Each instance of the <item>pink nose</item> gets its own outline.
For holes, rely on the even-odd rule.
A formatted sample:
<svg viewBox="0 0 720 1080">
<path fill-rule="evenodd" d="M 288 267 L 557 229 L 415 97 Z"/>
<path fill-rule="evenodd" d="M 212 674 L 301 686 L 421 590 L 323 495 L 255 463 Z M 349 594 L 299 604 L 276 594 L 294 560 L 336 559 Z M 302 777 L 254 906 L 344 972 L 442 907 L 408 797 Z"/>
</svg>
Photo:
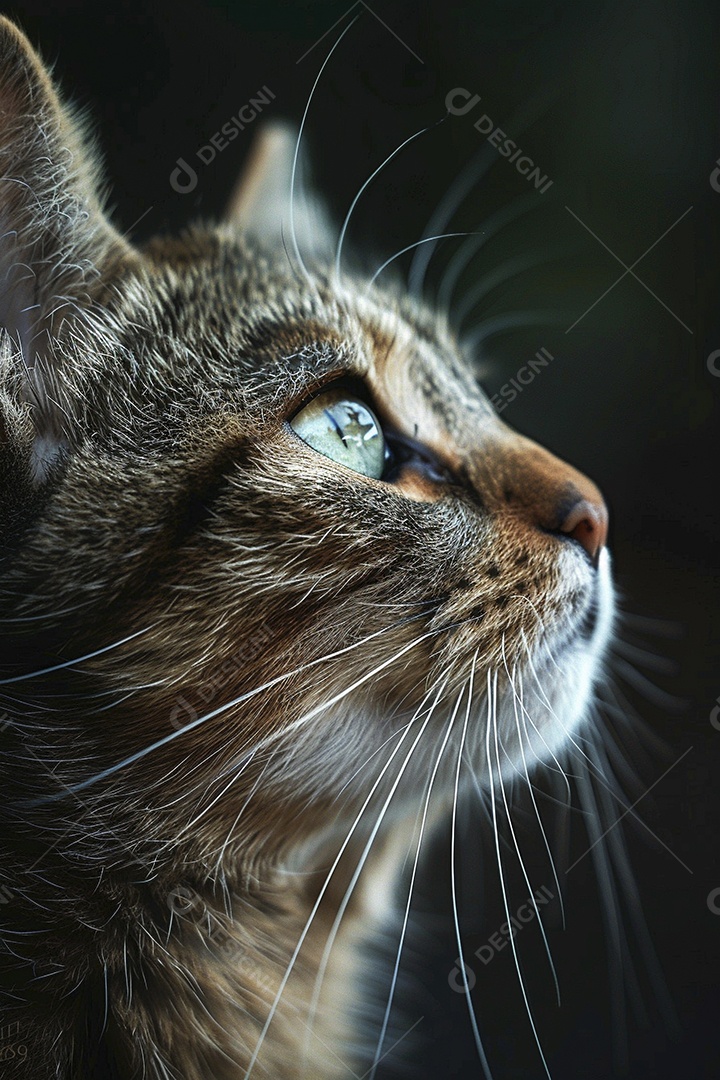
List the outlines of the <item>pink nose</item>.
<svg viewBox="0 0 720 1080">
<path fill-rule="evenodd" d="M 606 507 L 598 491 L 597 496 L 589 498 L 581 498 L 574 506 L 560 526 L 560 531 L 566 534 L 580 543 L 594 562 L 607 541 L 608 527 L 608 515 Z"/>
</svg>

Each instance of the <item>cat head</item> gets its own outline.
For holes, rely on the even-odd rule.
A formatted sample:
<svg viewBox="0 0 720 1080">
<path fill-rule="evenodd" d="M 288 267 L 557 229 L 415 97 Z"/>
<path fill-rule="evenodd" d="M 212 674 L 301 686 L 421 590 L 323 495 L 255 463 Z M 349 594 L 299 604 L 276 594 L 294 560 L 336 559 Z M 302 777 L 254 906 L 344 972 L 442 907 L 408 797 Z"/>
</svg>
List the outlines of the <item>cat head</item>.
<svg viewBox="0 0 720 1080">
<path fill-rule="evenodd" d="M 262 131 L 224 222 L 135 248 L 103 213 L 94 161 L 74 116 L 61 102 L 41 62 L 16 28 L 0 22 L 0 325 L 0 467 L 3 486 L 1 615 L 15 721 L 7 737 L 27 739 L 42 764 L 17 775 L 20 794 L 46 797 L 34 812 L 107 815 L 148 844 L 178 844 L 204 861 L 255 840 L 265 852 L 397 786 L 395 806 L 405 807 L 441 753 L 446 789 L 463 752 L 481 785 L 559 753 L 568 733 L 585 720 L 610 629 L 613 603 L 606 543 L 607 513 L 595 484 L 501 421 L 476 381 L 473 363 L 442 314 L 407 296 L 400 282 L 335 263 L 335 242 L 320 206 L 290 195 L 296 138 L 280 125 Z"/>
</svg>

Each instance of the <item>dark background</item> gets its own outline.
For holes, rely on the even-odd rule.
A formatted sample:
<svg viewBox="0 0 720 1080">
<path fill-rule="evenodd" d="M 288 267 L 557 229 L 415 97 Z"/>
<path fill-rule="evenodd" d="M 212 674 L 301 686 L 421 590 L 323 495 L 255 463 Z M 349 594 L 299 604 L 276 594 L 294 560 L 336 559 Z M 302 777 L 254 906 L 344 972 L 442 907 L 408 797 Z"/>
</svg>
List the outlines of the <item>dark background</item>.
<svg viewBox="0 0 720 1080">
<path fill-rule="evenodd" d="M 468 116 L 450 118 L 400 153 L 362 197 L 349 236 L 382 259 L 420 238 L 434 208 L 468 161 L 486 145 L 472 124 L 486 111 L 554 181 L 533 208 L 488 242 L 462 277 L 455 300 L 510 259 L 538 258 L 534 265 L 495 285 L 464 328 L 507 313 L 547 311 L 546 322 L 501 333 L 484 342 L 485 386 L 492 394 L 543 346 L 555 358 L 504 412 L 502 417 L 590 474 L 606 493 L 613 515 L 612 550 L 625 610 L 652 621 L 628 623 L 624 636 L 656 656 L 620 653 L 661 689 L 620 684 L 665 748 L 645 756 L 636 750 L 638 812 L 667 849 L 641 827 L 625 829 L 642 904 L 679 1020 L 674 1031 L 660 1005 L 662 990 L 645 974 L 646 1019 L 627 1011 L 627 1074 L 635 1078 L 720 1077 L 718 1044 L 720 900 L 714 913 L 707 898 L 719 885 L 716 799 L 720 736 L 709 720 L 720 691 L 717 632 L 720 517 L 717 480 L 720 356 L 713 375 L 707 359 L 720 345 L 715 268 L 720 201 L 710 179 L 720 155 L 717 16 L 714 3 L 494 2 L 413 4 L 375 0 L 345 37 L 325 70 L 310 111 L 307 133 L 316 176 L 340 217 L 365 178 L 406 136 L 443 117 L 446 91 L 463 86 L 483 99 Z M 7 8 L 41 49 L 72 99 L 90 109 L 111 186 L 115 220 L 139 239 L 220 213 L 251 142 L 253 124 L 199 173 L 193 193 L 178 195 L 168 181 L 179 156 L 189 160 L 264 85 L 276 95 L 264 113 L 298 120 L 328 48 L 351 17 L 346 3 L 179 3 L 149 5 L 15 4 Z M 536 1017 L 554 1080 L 623 1076 L 610 1004 L 620 991 L 606 964 L 597 884 L 589 857 L 566 876 L 567 930 L 549 930 L 565 1004 L 558 1012 L 533 932 L 519 943 Z M 480 1077 L 463 998 L 448 989 L 447 972 L 457 953 L 447 928 L 448 852 L 438 843 L 418 899 L 419 920 L 408 962 L 407 1026 L 420 1014 L 424 1048 L 409 1065 L 412 1077 Z M 507 949 L 479 977 L 475 1003 L 497 1080 L 543 1076 Z M 494 213 L 535 191 L 507 160 L 485 150 L 493 165 L 457 210 L 449 229 L 476 230 Z M 503 921 L 496 887 L 485 889 L 483 917 L 476 916 L 484 861 L 477 853 L 462 869 L 463 925 L 470 953 Z M 432 296 L 461 240 L 446 240 L 429 265 L 428 294 Z M 624 271 L 600 241 L 631 266 L 645 285 L 628 274 L 572 328 L 568 329 Z M 581 829 L 575 828 L 575 857 L 588 848 Z M 521 881 L 513 892 L 519 903 L 528 893 Z"/>
</svg>

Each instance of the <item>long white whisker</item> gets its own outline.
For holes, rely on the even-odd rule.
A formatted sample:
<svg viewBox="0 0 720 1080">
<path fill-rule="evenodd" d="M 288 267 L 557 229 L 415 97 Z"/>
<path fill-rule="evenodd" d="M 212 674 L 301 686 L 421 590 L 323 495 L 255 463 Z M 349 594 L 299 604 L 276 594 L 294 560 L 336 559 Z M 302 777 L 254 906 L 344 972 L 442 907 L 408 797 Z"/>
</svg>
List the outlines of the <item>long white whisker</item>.
<svg viewBox="0 0 720 1080">
<path fill-rule="evenodd" d="M 678 1021 L 654 947 L 643 914 L 639 892 L 635 885 L 627 849 L 620 829 L 614 829 L 606 833 L 603 842 L 607 842 L 609 852 L 617 871 L 617 878 L 624 897 L 632 926 L 634 940 L 638 942 L 656 994 L 660 1000 L 660 1006 L 669 1027 L 677 1027 Z M 605 788 L 600 782 L 599 798 L 605 821 L 610 822 L 614 820 L 615 808 L 609 797 L 614 795 L 613 790 Z M 606 767 L 609 772 L 613 771 L 602 740 L 599 736 L 595 741 L 595 755 Z"/>
<path fill-rule="evenodd" d="M 314 287 L 313 281 L 301 256 L 296 234 L 294 209 L 295 201 L 295 183 L 298 160 L 301 142 L 309 109 L 316 89 L 322 75 L 330 59 L 344 37 L 349 31 L 360 16 L 358 12 L 340 34 L 327 55 L 316 77 L 310 92 L 303 114 L 298 132 L 291 171 L 290 194 L 290 230 L 294 253 L 298 263 L 302 269 L 309 283 Z"/>
<path fill-rule="evenodd" d="M 452 302 L 452 296 L 459 278 L 474 256 L 481 250 L 485 243 L 503 227 L 539 204 L 534 191 L 504 207 L 482 221 L 482 226 L 475 237 L 467 239 L 458 249 L 449 260 L 438 290 L 437 307 L 442 311 L 450 310 Z"/>
<path fill-rule="evenodd" d="M 495 839 L 496 855 L 504 909 L 506 914 L 508 925 L 511 925 L 511 916 L 505 881 L 501 854 L 500 849 L 492 762 L 490 756 L 490 723 L 488 723 L 486 734 L 486 754 L 491 777 L 492 795 L 491 801 Z M 510 941 L 521 991 L 525 1005 L 526 1010 L 536 1043 L 548 1080 L 552 1080 L 538 1034 L 527 995 L 516 945 L 514 935 L 510 935 Z M 505 795 L 502 783 L 498 745 L 497 716 L 497 671 L 494 676 L 492 691 L 493 708 L 492 713 L 492 725 L 494 733 L 495 750 L 498 772 L 498 781 L 500 785 L 503 800 L 505 803 Z M 490 697 L 490 689 L 488 685 L 488 693 Z"/>
<path fill-rule="evenodd" d="M 428 693 L 424 698 L 402 736 L 369 791 L 332 864 L 313 906 L 279 986 L 245 1074 L 245 1080 L 249 1080 L 250 1076 L 279 1003 L 303 944 L 337 867 L 353 835 L 376 791 L 411 730 L 413 722 L 430 696 Z"/>
<path fill-rule="evenodd" d="M 523 709 L 522 684 L 522 676 L 518 671 L 518 677 L 520 685 L 520 695 L 514 697 L 513 705 L 516 727 L 518 734 L 518 740 L 524 771 L 527 781 L 529 793 L 534 809 L 547 854 L 556 887 L 561 910 L 562 928 L 566 929 L 566 923 L 563 893 L 559 880 L 555 863 L 531 782 L 524 750 L 522 734 L 517 707 L 518 700 Z M 513 693 L 515 696 L 515 689 L 513 685 Z"/>
<path fill-rule="evenodd" d="M 440 231 L 446 226 L 467 196 L 497 159 L 487 144 L 465 165 L 436 208 L 426 226 L 425 235 Z M 515 136 L 520 135 L 535 118 L 543 113 L 547 107 L 546 101 L 538 97 L 520 111 L 516 111 L 506 125 L 506 130 L 512 131 Z M 410 269 L 409 279 L 409 288 L 412 293 L 421 295 L 428 266 L 434 249 L 417 251 Z"/>
<path fill-rule="evenodd" d="M 260 686 L 244 693 L 150 744 L 139 751 L 89 778 L 67 789 L 73 793 L 80 791 L 130 765 L 192 730 L 242 703 L 275 686 L 317 665 L 346 654 L 389 631 L 392 626 L 373 633 L 357 642 L 331 653 L 326 654 L 297 668 L 279 675 Z M 301 722 L 306 722 L 309 716 L 293 722 L 288 728 L 275 733 L 264 741 L 264 746 L 294 730 Z M 37 805 L 55 801 L 66 796 L 67 790 L 34 800 L 31 805 Z M 385 665 L 433 635 L 432 631 L 414 640 Z"/>
<path fill-rule="evenodd" d="M 490 338 L 511 331 L 527 327 L 560 325 L 563 321 L 559 312 L 547 309 L 520 312 L 512 314 L 508 313 L 487 318 L 468 334 L 463 336 L 463 345 L 470 349 L 474 349 Z"/>
<path fill-rule="evenodd" d="M 362 185 L 352 201 L 342 225 L 340 232 L 336 251 L 335 266 L 335 280 L 339 280 L 341 269 L 342 248 L 351 217 L 359 200 L 367 188 L 375 178 L 395 156 L 401 152 L 403 148 L 446 118 L 444 117 L 439 121 L 422 128 L 406 139 L 394 150 L 384 160 L 372 173 Z"/>
<path fill-rule="evenodd" d="M 591 855 L 595 868 L 595 874 L 602 900 L 601 910 L 608 947 L 609 983 L 611 990 L 611 1004 L 613 1020 L 612 1029 L 614 1037 L 616 1055 L 624 1063 L 627 1058 L 627 1036 L 625 1020 L 625 977 L 621 936 L 621 919 L 612 872 L 599 823 L 598 810 L 591 784 L 590 775 L 579 777 L 577 782 L 579 795 L 590 812 L 587 819 L 588 835 L 591 842 Z"/>
<path fill-rule="evenodd" d="M 343 793 L 378 754 L 380 754 L 385 747 L 405 731 L 409 724 L 405 724 L 395 731 L 376 748 L 351 775 L 339 790 L 335 798 L 337 800 L 341 797 Z"/>
<path fill-rule="evenodd" d="M 498 286 L 526 271 L 540 265 L 544 265 L 560 257 L 561 252 L 544 249 L 542 254 L 521 255 L 502 263 L 477 280 L 473 287 L 469 289 L 453 314 L 456 325 L 460 328 L 476 306 L 494 289 Z"/>
<path fill-rule="evenodd" d="M 65 669 L 92 659 L 119 647 L 153 629 L 152 625 L 102 648 L 67 661 L 28 673 L 0 680 L 2 686 L 20 682 Z"/>
<path fill-rule="evenodd" d="M 554 981 L 558 1006 L 561 1005 L 559 983 L 544 925 L 533 891 L 520 849 L 513 822 L 502 776 L 499 753 L 499 742 L 497 718 L 495 715 L 494 733 L 496 758 L 501 796 L 513 844 L 523 877 L 527 886 L 538 923 Z M 512 687 L 512 681 L 508 668 L 505 652 L 505 636 L 503 632 L 501 643 L 501 651 L 506 672 Z M 517 723 L 516 698 L 513 703 Z M 555 875 L 556 883 L 560 886 Z M 544 835 L 541 822 L 540 827 Z M 529 777 L 527 777 L 529 787 Z"/>
<path fill-rule="evenodd" d="M 557 767 L 556 771 L 562 777 L 567 795 L 566 805 L 570 807 L 572 800 L 569 779 L 559 760 L 545 739 L 542 733 L 535 723 L 527 710 L 526 706 L 522 702 L 521 707 L 521 716 L 529 747 L 535 758 L 544 768 L 551 769 L 538 755 L 533 747 L 527 726 L 526 720 L 530 722 L 536 734 L 543 744 Z M 530 650 L 523 631 L 522 636 L 529 665 L 541 694 L 545 697 L 546 707 L 551 708 L 533 665 Z"/>
<path fill-rule="evenodd" d="M 232 836 L 237 825 L 263 779 L 270 762 L 269 758 L 265 765 L 258 775 L 248 794 L 242 804 L 236 816 L 227 833 L 215 864 L 215 873 L 219 873 L 224 855 L 228 845 L 231 841 Z M 234 776 L 231 782 L 234 782 L 236 778 Z M 226 789 L 222 789 L 224 794 Z"/>
<path fill-rule="evenodd" d="M 368 292 L 378 277 L 391 263 L 404 254 L 424 244 L 446 238 L 473 235 L 472 233 L 466 232 L 451 232 L 425 238 L 406 246 L 386 260 L 373 275 L 370 280 L 367 287 Z"/>
<path fill-rule="evenodd" d="M 408 895 L 391 984 L 380 1034 L 372 1067 L 368 1080 L 374 1080 L 379 1062 L 381 1058 L 397 982 L 402 952 L 408 924 L 416 876 L 430 801 L 435 780 L 443 755 L 452 731 L 465 689 L 464 685 L 457 699 L 432 771 L 425 800 L 409 887 Z"/>
<path fill-rule="evenodd" d="M 233 766 L 233 774 L 229 782 L 204 810 L 182 829 L 180 835 L 194 827 L 197 823 L 212 807 L 230 786 L 235 783 L 249 765 L 258 752 L 291 733 L 306 725 L 319 714 L 342 700 L 359 687 L 373 678 L 380 672 L 392 664 L 408 651 L 407 644 L 393 655 L 336 694 L 293 721 L 286 727 L 260 741 L 249 753 L 245 753 L 241 761 Z"/>
<path fill-rule="evenodd" d="M 454 924 L 465 997 L 467 1005 L 476 1048 L 486 1080 L 492 1080 L 492 1075 L 481 1038 L 472 1002 L 464 956 L 458 911 L 456 879 L 456 829 L 460 771 L 472 704 L 474 677 L 478 654 L 477 650 L 474 655 L 469 682 L 468 699 L 458 754 L 455 777 L 451 831 L 450 869 L 451 873 L 451 888 Z"/>
<path fill-rule="evenodd" d="M 593 764 L 591 760 L 560 719 L 553 707 L 546 693 L 533 663 L 531 653 L 525 641 L 528 664 L 536 684 L 540 701 L 543 706 L 550 714 L 572 744 L 575 747 L 585 760 Z M 542 736 L 529 714 L 525 713 L 541 739 Z M 562 670 L 558 667 L 558 671 L 562 674 Z"/>
<path fill-rule="evenodd" d="M 660 674 L 672 676 L 677 675 L 678 666 L 675 661 L 624 640 L 617 636 L 610 644 L 611 649 L 629 659 L 633 659 Z"/>
<path fill-rule="evenodd" d="M 429 243 L 436 237 L 427 234 L 435 234 L 441 232 L 446 226 L 459 206 L 493 163 L 495 158 L 487 145 L 475 154 L 456 177 L 431 216 L 424 231 Z M 426 272 L 434 250 L 434 246 L 428 249 L 419 249 L 413 258 L 408 277 L 408 290 L 417 296 L 422 294 Z"/>
<path fill-rule="evenodd" d="M 564 900 L 553 856 L 536 799 L 534 787 L 530 779 L 523 741 L 523 730 L 529 748 L 532 750 L 529 734 L 525 720 L 526 708 L 524 702 L 522 673 L 514 667 L 512 676 L 509 670 L 505 654 L 503 637 L 503 662 L 513 696 L 513 709 L 523 769 L 529 792 L 550 864 L 558 894 L 561 910 L 562 928 L 566 928 Z M 566 774 L 555 757 L 556 762 L 565 782 L 568 793 L 570 795 L 569 783 Z M 513 675 L 517 674 L 520 690 L 516 690 Z M 525 649 L 529 653 L 527 642 L 523 634 Z M 521 715 L 523 725 L 522 730 L 520 725 Z M 518 714 L 518 703 L 522 714 Z M 538 729 L 533 725 L 538 733 Z"/>
<path fill-rule="evenodd" d="M 416 748 L 429 724 L 440 699 L 447 685 L 448 677 L 446 677 L 437 692 L 431 707 L 395 778 L 370 834 L 334 919 L 326 941 L 316 977 L 313 995 L 310 1006 L 307 1023 L 310 1030 L 312 1027 L 319 1000 L 322 984 L 329 959 L 341 922 L 358 880 L 368 858 L 373 844 L 391 801 Z"/>
<path fill-rule="evenodd" d="M 613 664 L 615 671 L 629 684 L 641 694 L 652 704 L 664 711 L 671 712 L 680 712 L 686 708 L 686 702 L 674 695 L 669 693 L 656 685 L 626 660 L 616 656 Z"/>
</svg>

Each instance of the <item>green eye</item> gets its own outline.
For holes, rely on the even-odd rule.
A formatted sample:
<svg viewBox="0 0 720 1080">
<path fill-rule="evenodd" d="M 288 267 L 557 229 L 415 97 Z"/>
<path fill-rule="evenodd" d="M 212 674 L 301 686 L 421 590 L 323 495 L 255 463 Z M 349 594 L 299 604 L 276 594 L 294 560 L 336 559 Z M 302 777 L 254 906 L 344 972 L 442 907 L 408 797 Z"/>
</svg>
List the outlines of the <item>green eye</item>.
<svg viewBox="0 0 720 1080">
<path fill-rule="evenodd" d="M 368 477 L 381 479 L 385 466 L 385 439 L 379 422 L 368 406 L 340 390 L 331 390 L 317 396 L 292 418 L 290 424 L 296 434 L 315 450 L 334 461 Z"/>
</svg>

